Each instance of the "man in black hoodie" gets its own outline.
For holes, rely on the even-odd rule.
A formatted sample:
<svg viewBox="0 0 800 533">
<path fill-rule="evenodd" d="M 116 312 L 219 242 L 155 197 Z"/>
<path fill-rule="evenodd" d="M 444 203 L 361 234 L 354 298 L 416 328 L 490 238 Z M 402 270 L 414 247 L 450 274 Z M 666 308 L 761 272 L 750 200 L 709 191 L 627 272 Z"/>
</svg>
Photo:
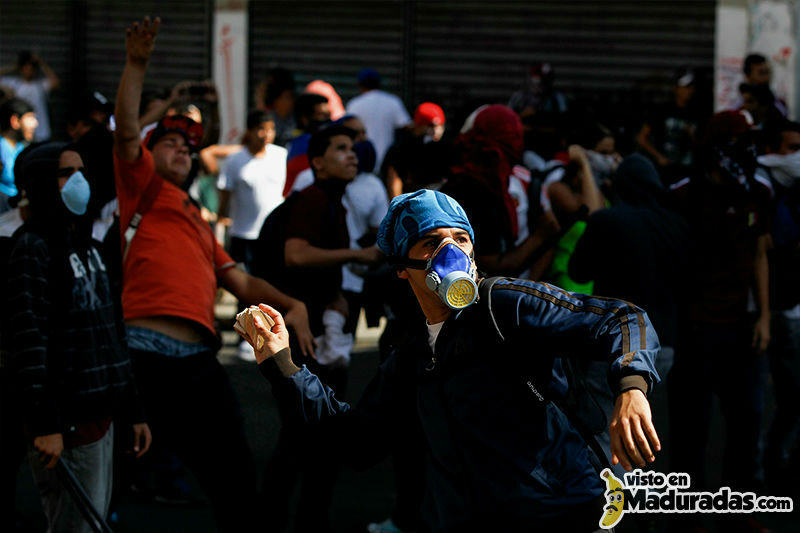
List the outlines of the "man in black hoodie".
<svg viewBox="0 0 800 533">
<path fill-rule="evenodd" d="M 86 215 L 91 189 L 84 176 L 83 160 L 72 146 L 62 143 L 47 143 L 28 147 L 17 159 L 14 179 L 22 197 L 19 206 L 27 211 L 26 223 L 16 232 L 8 266 L 7 292 L 9 315 L 3 325 L 10 366 L 14 374 L 27 437 L 30 441 L 29 459 L 51 531 L 91 531 L 71 497 L 60 484 L 53 469 L 60 459 L 69 465 L 103 517 L 107 513 L 111 495 L 114 419 L 122 431 L 133 428 L 132 450 L 139 457 L 149 449 L 151 437 L 134 385 L 120 317 L 116 313 L 104 262 L 91 241 L 91 220 Z"/>
<path fill-rule="evenodd" d="M 654 165 L 645 157 L 639 154 L 632 154 L 619 165 L 612 187 L 613 207 L 596 211 L 588 218 L 586 231 L 578 242 L 569 264 L 569 275 L 578 282 L 595 281 L 595 294 L 634 302 L 646 309 L 658 332 L 662 347 L 662 358 L 665 348 L 674 347 L 676 300 L 687 258 L 688 224 L 678 213 L 665 207 L 668 193 L 661 181 Z M 641 268 L 620 268 L 627 258 L 633 258 Z"/>
<path fill-rule="evenodd" d="M 596 211 L 588 217 L 586 230 L 578 242 L 568 266 L 569 276 L 581 283 L 594 281 L 594 294 L 635 302 L 646 310 L 658 333 L 663 348 L 656 362 L 659 375 L 667 375 L 674 354 L 677 300 L 686 266 L 688 249 L 688 225 L 679 214 L 665 207 L 667 194 L 656 169 L 649 159 L 639 154 L 633 154 L 625 159 L 618 167 L 612 186 L 613 207 Z M 595 399 L 605 398 L 597 404 L 605 407 L 606 418 L 610 418 L 613 395 L 607 383 L 608 364 L 604 362 L 586 361 L 571 361 L 572 369 L 582 380 Z M 633 266 L 623 267 L 627 260 L 636 261 Z M 602 442 L 607 436 L 598 435 Z M 589 417 L 594 413 L 581 413 Z"/>
</svg>

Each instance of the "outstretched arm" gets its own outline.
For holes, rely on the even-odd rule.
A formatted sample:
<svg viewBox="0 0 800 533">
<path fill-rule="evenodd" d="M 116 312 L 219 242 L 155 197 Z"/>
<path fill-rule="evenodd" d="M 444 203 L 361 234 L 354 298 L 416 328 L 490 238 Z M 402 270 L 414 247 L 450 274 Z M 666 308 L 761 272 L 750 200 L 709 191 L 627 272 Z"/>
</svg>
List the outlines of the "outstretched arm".
<svg viewBox="0 0 800 533">
<path fill-rule="evenodd" d="M 377 263 L 383 259 L 383 253 L 375 246 L 359 249 L 344 248 L 340 249 L 326 249 L 313 246 L 305 239 L 291 237 L 286 240 L 284 252 L 287 267 L 304 267 L 321 268 L 341 265 L 345 263 L 352 262 L 369 265 Z"/>
<path fill-rule="evenodd" d="M 669 165 L 669 159 L 664 156 L 653 144 L 650 139 L 650 135 L 652 131 L 652 128 L 649 124 L 645 123 L 637 134 L 636 140 L 638 145 L 646 152 L 655 159 L 659 166 L 663 167 Z"/>
<path fill-rule="evenodd" d="M 769 264 L 767 256 L 768 249 L 771 248 L 771 237 L 766 233 L 758 238 L 755 260 L 755 281 L 756 293 L 759 312 L 759 317 L 754 327 L 752 344 L 757 353 L 762 354 L 766 351 L 770 340 L 770 316 L 769 293 Z"/>
<path fill-rule="evenodd" d="M 263 304 L 259 308 L 274 321 L 272 328 L 258 317 L 244 324 L 245 333 L 239 332 L 254 348 L 260 371 L 270 383 L 284 423 L 291 425 L 315 424 L 323 436 L 319 437 L 329 444 L 322 452 L 329 454 L 330 460 L 344 463 L 357 468 L 366 468 L 380 461 L 389 451 L 389 444 L 396 440 L 397 418 L 414 411 L 415 395 L 407 377 L 400 379 L 396 357 L 391 356 L 379 367 L 377 375 L 371 381 L 355 408 L 338 400 L 333 392 L 305 367 L 298 368 L 292 360 L 289 347 L 289 333 L 281 316 L 275 309 Z M 258 336 L 265 338 L 261 350 L 253 341 Z M 406 390 L 400 390 L 400 384 L 405 384 Z"/>
<path fill-rule="evenodd" d="M 310 329 L 307 310 L 304 303 L 285 294 L 263 279 L 251 275 L 238 268 L 228 268 L 221 275 L 221 284 L 241 301 L 247 304 L 255 304 L 266 301 L 283 309 L 286 314 L 286 321 L 294 330 L 303 355 L 314 356 L 314 340 Z"/>
<path fill-rule="evenodd" d="M 610 426 L 612 462 L 630 470 L 633 464 L 643 467 L 654 460 L 654 451 L 660 451 L 660 443 L 654 427 L 646 395 L 659 378 L 655 368 L 655 358 L 661 346 L 645 311 L 627 302 L 573 293 L 546 284 L 516 280 L 499 280 L 492 291 L 493 307 L 499 324 L 513 325 L 545 350 L 569 356 L 608 360 L 610 364 L 609 384 L 618 396 Z"/>
<path fill-rule="evenodd" d="M 60 84 L 59 78 L 55 72 L 37 55 L 35 57 L 41 70 L 46 77 L 48 84 L 48 91 L 53 90 L 58 88 Z"/>
<path fill-rule="evenodd" d="M 127 58 L 118 89 L 115 107 L 115 118 L 116 122 L 115 137 L 115 151 L 120 159 L 124 161 L 133 161 L 138 158 L 140 150 L 140 128 L 138 115 L 144 78 L 149 60 L 153 50 L 155 40 L 160 24 L 159 17 L 152 24 L 148 16 L 140 23 L 136 22 L 126 30 L 126 46 Z"/>
</svg>

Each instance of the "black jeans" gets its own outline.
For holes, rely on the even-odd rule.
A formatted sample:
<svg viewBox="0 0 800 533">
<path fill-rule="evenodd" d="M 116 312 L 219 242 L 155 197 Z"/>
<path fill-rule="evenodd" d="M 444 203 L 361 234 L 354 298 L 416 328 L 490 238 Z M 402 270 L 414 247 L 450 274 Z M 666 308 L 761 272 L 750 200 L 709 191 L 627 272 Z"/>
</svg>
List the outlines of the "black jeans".
<svg viewBox="0 0 800 533">
<path fill-rule="evenodd" d="M 153 436 L 153 448 L 157 450 L 162 447 L 177 453 L 186 466 L 194 473 L 213 508 L 219 531 L 242 532 L 255 527 L 255 508 L 256 474 L 254 460 L 246 439 L 241 412 L 233 389 L 223 368 L 212 350 L 188 357 L 170 357 L 155 353 L 131 349 L 137 385 L 144 403 L 148 420 Z"/>
<path fill-rule="evenodd" d="M 20 398 L 16 394 L 12 372 L 5 368 L 0 368 L 0 531 L 14 531 L 16 515 L 15 503 L 17 476 L 20 468 L 25 458 L 27 448 L 24 433 L 22 417 L 18 404 Z"/>
<path fill-rule="evenodd" d="M 732 324 L 693 324 L 681 329 L 675 351 L 675 362 L 670 374 L 669 389 L 671 460 L 670 471 L 690 473 L 693 490 L 703 490 L 706 453 L 709 437 L 712 402 L 712 394 L 716 394 L 719 399 L 725 423 L 725 445 L 723 455 L 723 483 L 735 490 L 753 490 L 759 488 L 756 477 L 759 469 L 758 445 L 763 413 L 763 397 L 765 358 L 756 355 L 751 347 L 752 337 L 752 321 L 743 320 Z M 720 447 L 719 436 L 714 434 L 712 443 Z"/>
</svg>

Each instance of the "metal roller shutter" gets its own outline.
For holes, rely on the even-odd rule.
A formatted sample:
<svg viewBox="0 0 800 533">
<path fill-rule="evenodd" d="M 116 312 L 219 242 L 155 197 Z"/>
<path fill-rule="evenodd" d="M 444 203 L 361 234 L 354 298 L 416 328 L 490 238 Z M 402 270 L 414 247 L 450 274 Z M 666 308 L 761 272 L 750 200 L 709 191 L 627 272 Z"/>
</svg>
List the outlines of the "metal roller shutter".
<svg viewBox="0 0 800 533">
<path fill-rule="evenodd" d="M 72 83 L 71 70 L 71 3 L 42 0 L 28 0 L 22 1 L 0 2 L 0 64 L 3 68 L 16 64 L 18 51 L 30 50 L 38 54 L 54 71 L 60 77 L 61 87 L 50 94 L 50 119 L 53 138 L 63 138 L 65 134 L 66 112 L 70 95 L 69 91 Z"/>
<path fill-rule="evenodd" d="M 281 66 L 293 71 L 300 91 L 309 82 L 315 79 L 322 79 L 332 84 L 345 102 L 357 95 L 356 76 L 359 70 L 366 67 L 374 68 L 382 75 L 384 88 L 391 92 L 402 94 L 402 82 L 406 77 L 403 70 L 404 23 L 405 4 L 399 1 L 363 2 L 324 2 L 296 1 L 290 2 L 250 1 L 250 80 L 251 88 L 261 82 L 270 67 Z"/>
<path fill-rule="evenodd" d="M 530 65 L 539 61 L 550 61 L 555 68 L 557 89 L 571 95 L 629 89 L 633 86 L 666 86 L 676 66 L 683 65 L 712 68 L 714 47 L 715 2 L 710 0 L 674 2 L 606 1 L 477 2 L 420 2 L 416 3 L 414 51 L 415 71 L 413 94 L 417 99 L 438 97 L 443 100 L 456 96 L 461 100 L 507 101 L 512 91 L 519 88 Z"/>
<path fill-rule="evenodd" d="M 162 24 L 145 83 L 146 88 L 168 88 L 183 80 L 203 80 L 211 77 L 211 44 L 212 2 L 205 0 L 118 1 L 88 0 L 86 4 L 85 42 L 87 86 L 93 90 L 99 90 L 110 98 L 114 99 L 125 59 L 124 28 L 147 15 L 152 17 L 161 16 Z"/>
</svg>

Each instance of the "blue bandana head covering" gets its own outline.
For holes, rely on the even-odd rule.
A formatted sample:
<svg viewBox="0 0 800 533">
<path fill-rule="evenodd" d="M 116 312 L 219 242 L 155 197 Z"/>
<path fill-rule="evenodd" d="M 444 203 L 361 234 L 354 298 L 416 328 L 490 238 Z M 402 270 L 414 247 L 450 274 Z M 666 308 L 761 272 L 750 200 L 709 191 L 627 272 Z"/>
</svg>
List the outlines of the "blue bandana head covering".
<svg viewBox="0 0 800 533">
<path fill-rule="evenodd" d="M 377 245 L 388 257 L 407 257 L 409 250 L 419 239 L 432 230 L 439 228 L 460 228 L 466 230 L 474 244 L 474 233 L 466 214 L 462 207 L 452 198 L 438 191 L 423 189 L 418 191 L 400 195 L 392 200 L 388 212 L 382 221 L 377 235 Z"/>
</svg>

